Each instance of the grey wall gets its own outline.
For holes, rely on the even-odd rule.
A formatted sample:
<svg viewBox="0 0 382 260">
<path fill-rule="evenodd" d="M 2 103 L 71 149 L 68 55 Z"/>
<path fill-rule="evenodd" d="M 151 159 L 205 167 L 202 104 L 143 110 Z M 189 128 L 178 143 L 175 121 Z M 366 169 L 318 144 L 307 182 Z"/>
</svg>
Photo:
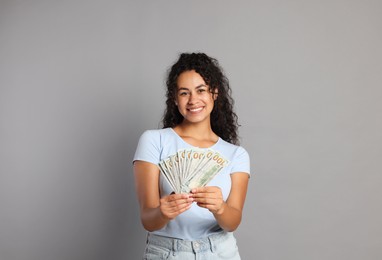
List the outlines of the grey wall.
<svg viewBox="0 0 382 260">
<path fill-rule="evenodd" d="M 140 224 L 132 174 L 131 161 L 139 135 L 146 129 L 158 127 L 164 106 L 164 75 L 168 67 L 181 51 L 203 51 L 219 59 L 231 82 L 241 125 L 242 145 L 249 151 L 252 161 L 252 175 L 243 222 L 236 234 L 243 259 L 276 260 L 324 259 L 329 260 L 382 260 L 382 216 L 381 189 L 382 125 L 381 121 L 382 33 L 381 1 L 302 1 L 98 1 L 48 1 L 2 1 L 0 7 L 0 260 L 69 260 L 139 259 L 145 243 L 145 233 Z"/>
</svg>

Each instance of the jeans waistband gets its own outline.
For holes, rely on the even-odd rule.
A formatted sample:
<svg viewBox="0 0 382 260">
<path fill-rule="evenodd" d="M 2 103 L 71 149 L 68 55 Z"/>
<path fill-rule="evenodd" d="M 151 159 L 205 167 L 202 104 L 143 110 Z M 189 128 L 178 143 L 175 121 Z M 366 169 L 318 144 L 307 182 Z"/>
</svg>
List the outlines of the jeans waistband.
<svg viewBox="0 0 382 260">
<path fill-rule="evenodd" d="M 170 249 L 174 252 L 181 251 L 192 252 L 196 253 L 205 251 L 210 249 L 213 253 L 216 249 L 216 245 L 228 239 L 233 234 L 228 232 L 221 232 L 216 234 L 211 235 L 205 238 L 191 241 L 157 235 L 149 233 L 147 237 L 147 242 L 154 245 L 164 247 Z"/>
</svg>

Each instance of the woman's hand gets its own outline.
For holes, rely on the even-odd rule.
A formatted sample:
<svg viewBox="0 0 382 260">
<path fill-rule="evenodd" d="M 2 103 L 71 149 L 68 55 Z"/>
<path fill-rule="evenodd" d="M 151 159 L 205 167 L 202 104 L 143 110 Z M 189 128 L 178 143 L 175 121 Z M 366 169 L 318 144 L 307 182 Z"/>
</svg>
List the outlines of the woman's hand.
<svg viewBox="0 0 382 260">
<path fill-rule="evenodd" d="M 231 232 L 235 230 L 239 225 L 241 221 L 243 207 L 246 195 L 247 188 L 249 177 L 247 173 L 238 172 L 238 173 L 231 174 L 231 181 L 232 183 L 230 193 L 226 201 L 223 200 L 222 192 L 219 187 L 209 186 L 192 189 L 191 194 L 194 200 L 198 206 L 208 209 L 214 216 L 220 226 L 225 230 Z"/>
<path fill-rule="evenodd" d="M 190 208 L 194 199 L 188 194 L 173 194 L 175 193 L 165 196 L 160 199 L 160 210 L 163 217 L 170 220 L 175 218 L 177 216 Z"/>
<path fill-rule="evenodd" d="M 157 165 L 148 162 L 140 161 L 134 161 L 135 185 L 140 207 L 141 221 L 145 229 L 151 232 L 163 228 L 169 221 L 190 208 L 194 199 L 188 194 L 171 194 L 160 198 L 159 181 L 160 172 Z"/>
<path fill-rule="evenodd" d="M 224 212 L 225 204 L 222 193 L 220 188 L 215 186 L 207 186 L 205 187 L 195 188 L 191 190 L 191 193 L 192 197 L 197 204 L 199 206 L 207 209 L 214 214 L 220 215 Z"/>
</svg>

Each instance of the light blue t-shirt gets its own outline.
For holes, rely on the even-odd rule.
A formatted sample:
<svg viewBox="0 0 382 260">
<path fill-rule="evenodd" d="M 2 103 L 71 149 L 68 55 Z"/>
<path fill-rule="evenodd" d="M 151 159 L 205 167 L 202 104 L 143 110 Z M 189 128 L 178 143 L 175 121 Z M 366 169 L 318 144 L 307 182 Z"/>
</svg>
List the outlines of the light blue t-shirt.
<svg viewBox="0 0 382 260">
<path fill-rule="evenodd" d="M 193 203 L 192 207 L 169 222 L 166 226 L 159 230 L 153 231 L 154 234 L 170 237 L 188 240 L 193 240 L 203 238 L 212 234 L 222 231 L 213 215 L 208 209 L 202 208 Z M 195 147 L 185 142 L 172 128 L 154 130 L 147 130 L 140 137 L 133 161 L 139 160 L 149 162 L 158 165 L 159 162 L 182 149 Z M 242 172 L 250 174 L 250 163 L 249 156 L 245 149 L 239 146 L 227 142 L 220 138 L 218 142 L 208 148 L 220 152 L 230 163 L 218 173 L 207 185 L 210 186 L 217 186 L 221 188 L 224 200 L 227 200 L 231 187 L 231 181 L 230 174 L 237 172 Z M 172 193 L 173 191 L 165 178 L 160 174 L 160 192 L 161 197 Z"/>
</svg>

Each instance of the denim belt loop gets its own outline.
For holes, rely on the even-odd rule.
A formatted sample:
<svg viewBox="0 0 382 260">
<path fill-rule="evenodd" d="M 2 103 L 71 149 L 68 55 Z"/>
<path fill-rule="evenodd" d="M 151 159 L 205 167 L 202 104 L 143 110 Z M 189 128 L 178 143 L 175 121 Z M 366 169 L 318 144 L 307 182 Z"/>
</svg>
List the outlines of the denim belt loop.
<svg viewBox="0 0 382 260">
<path fill-rule="evenodd" d="M 149 240 L 150 233 L 148 232 L 147 231 L 146 240 L 146 244 L 148 244 Z"/>
<path fill-rule="evenodd" d="M 178 241 L 177 239 L 173 239 L 172 248 L 173 257 L 174 256 L 176 256 L 178 248 Z"/>
<path fill-rule="evenodd" d="M 208 237 L 209 242 L 210 246 L 210 249 L 213 254 L 215 251 L 215 245 L 212 238 L 210 237 Z"/>
</svg>

